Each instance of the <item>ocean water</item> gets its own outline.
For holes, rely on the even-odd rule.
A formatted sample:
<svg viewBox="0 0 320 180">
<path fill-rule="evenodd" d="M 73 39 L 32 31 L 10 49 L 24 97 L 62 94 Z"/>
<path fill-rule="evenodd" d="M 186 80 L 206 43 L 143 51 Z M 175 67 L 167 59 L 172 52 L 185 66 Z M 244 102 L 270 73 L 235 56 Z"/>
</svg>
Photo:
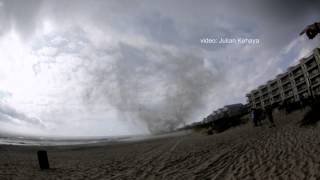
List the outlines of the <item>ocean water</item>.
<svg viewBox="0 0 320 180">
<path fill-rule="evenodd" d="M 0 145 L 10 145 L 31 146 L 53 146 L 74 145 L 90 144 L 101 143 L 107 143 L 116 142 L 121 140 L 125 138 L 123 137 L 114 137 L 94 138 L 49 138 L 37 137 L 33 138 L 20 136 L 18 137 L 0 137 Z"/>
<path fill-rule="evenodd" d="M 49 138 L 47 137 L 36 137 L 14 136 L 6 136 L 0 135 L 0 145 L 9 145 L 32 146 L 53 146 L 78 145 L 101 144 L 106 144 L 118 142 L 140 141 L 143 140 L 160 138 L 174 136 L 178 136 L 185 135 L 190 133 L 190 131 L 182 131 L 178 132 L 175 132 L 163 134 L 155 135 L 137 135 L 133 136 L 101 137 L 76 137 L 78 138 L 70 137 Z"/>
</svg>

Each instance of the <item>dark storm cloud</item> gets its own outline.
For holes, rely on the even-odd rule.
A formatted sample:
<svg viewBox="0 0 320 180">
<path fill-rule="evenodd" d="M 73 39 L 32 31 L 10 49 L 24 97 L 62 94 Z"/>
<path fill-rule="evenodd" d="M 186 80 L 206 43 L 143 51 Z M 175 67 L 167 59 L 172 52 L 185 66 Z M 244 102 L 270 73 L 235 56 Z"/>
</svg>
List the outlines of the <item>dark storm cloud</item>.
<svg viewBox="0 0 320 180">
<path fill-rule="evenodd" d="M 278 1 L 274 0 L 268 1 L 256 1 L 252 0 L 236 1 L 231 0 L 223 1 L 204 1 L 196 3 L 193 1 L 184 1 L 184 3 L 176 1 L 157 1 L 153 2 L 145 1 L 123 1 L 120 3 L 116 1 L 94 1 L 89 3 L 88 1 L 39 1 L 41 0 L 23 1 L 16 0 L 12 1 L 4 1 L 2 9 L 3 27 L 9 27 L 14 24 L 21 33 L 28 36 L 36 26 L 40 19 L 44 17 L 52 17 L 60 23 L 67 24 L 82 21 L 86 22 L 103 29 L 112 27 L 116 31 L 124 33 L 131 32 L 141 34 L 157 42 L 182 46 L 199 46 L 199 39 L 205 37 L 217 37 L 256 36 L 263 38 L 269 47 L 273 44 L 283 45 L 295 36 L 304 27 L 306 22 L 311 24 L 319 15 L 318 7 L 320 6 L 320 2 L 315 0 L 303 1 L 294 0 Z M 204 48 L 214 49 L 220 47 L 214 46 L 208 46 Z M 253 31 L 248 33 L 248 29 L 256 29 Z M 278 44 L 279 38 L 283 43 Z"/>
<path fill-rule="evenodd" d="M 266 16 L 267 17 L 271 17 L 275 19 L 272 19 L 276 21 L 289 22 L 293 22 L 302 20 L 307 16 L 311 14 L 319 11 L 320 3 L 318 0 L 307 0 L 303 1 L 297 0 L 285 0 L 283 1 L 272 0 L 268 1 L 264 1 L 260 2 L 256 1 L 257 6 L 260 8 L 265 10 Z"/>
<path fill-rule="evenodd" d="M 141 29 L 140 31 L 150 38 L 158 41 L 162 43 L 167 43 L 172 44 L 173 42 L 178 43 L 180 43 L 181 38 L 178 29 L 180 27 L 177 27 L 172 19 L 165 17 L 162 15 L 158 13 L 154 14 L 149 15 L 151 16 L 142 17 L 138 20 L 141 25 L 139 28 Z"/>
<path fill-rule="evenodd" d="M 141 13 L 134 13 L 131 22 L 138 22 L 129 25 L 134 29 L 143 29 L 137 33 L 143 34 L 157 42 L 177 45 L 181 47 L 186 46 L 191 46 L 205 48 L 209 50 L 221 49 L 226 45 L 206 46 L 200 46 L 199 39 L 207 37 L 227 37 L 231 38 L 238 37 L 245 37 L 260 38 L 266 49 L 274 50 L 279 49 L 297 37 L 298 33 L 308 24 L 319 21 L 320 14 L 318 10 L 319 6 L 319 1 L 300 1 L 296 0 L 288 1 L 278 1 L 274 0 L 268 1 L 257 1 L 253 0 L 235 1 L 234 0 L 220 1 L 203 1 L 196 3 L 193 1 L 184 1 L 183 3 L 176 1 L 168 1 L 146 2 L 136 8 L 141 9 Z"/>
<path fill-rule="evenodd" d="M 261 2 L 259 1 L 253 2 L 254 5 L 253 12 L 261 17 L 256 22 L 261 24 L 260 31 L 264 38 L 268 44 L 267 48 L 277 48 L 282 47 L 290 41 L 298 36 L 298 34 L 305 26 L 320 20 L 320 10 L 319 12 L 320 3 L 319 1 L 313 0 L 302 1 L 296 0 L 290 0 L 280 1 L 273 0 L 269 1 L 265 1 Z"/>
</svg>

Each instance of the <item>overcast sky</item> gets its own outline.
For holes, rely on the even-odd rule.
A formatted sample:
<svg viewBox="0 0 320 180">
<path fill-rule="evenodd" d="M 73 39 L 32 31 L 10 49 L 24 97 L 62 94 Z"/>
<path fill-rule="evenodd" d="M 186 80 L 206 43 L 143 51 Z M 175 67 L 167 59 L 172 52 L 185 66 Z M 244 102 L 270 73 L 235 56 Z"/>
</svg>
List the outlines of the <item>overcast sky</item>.
<svg viewBox="0 0 320 180">
<path fill-rule="evenodd" d="M 19 0 L 0 1 L 0 131 L 41 135 L 96 136 L 143 134 L 176 127 L 185 123 L 199 121 L 216 109 L 228 104 L 246 102 L 245 94 L 293 65 L 302 57 L 310 53 L 319 43 L 319 37 L 312 41 L 298 35 L 305 26 L 320 20 L 319 1 L 280 1 L 272 0 L 259 1 L 247 0 L 178 1 L 122 0 L 88 1 L 76 0 L 61 1 Z M 259 44 L 200 44 L 201 38 L 248 38 L 259 39 Z"/>
</svg>

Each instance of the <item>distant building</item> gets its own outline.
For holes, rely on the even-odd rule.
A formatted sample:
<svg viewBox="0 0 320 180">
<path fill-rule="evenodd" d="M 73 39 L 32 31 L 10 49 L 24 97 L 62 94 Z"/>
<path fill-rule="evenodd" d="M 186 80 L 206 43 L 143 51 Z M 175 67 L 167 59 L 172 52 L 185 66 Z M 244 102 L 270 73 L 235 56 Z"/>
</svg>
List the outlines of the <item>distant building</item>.
<svg viewBox="0 0 320 180">
<path fill-rule="evenodd" d="M 204 121 L 205 123 L 212 122 L 219 119 L 229 117 L 236 116 L 241 114 L 246 110 L 246 106 L 240 103 L 236 104 L 227 105 L 222 108 L 220 108 L 214 111 L 207 117 L 206 117 Z"/>
<path fill-rule="evenodd" d="M 282 102 L 296 102 L 309 97 L 313 96 L 320 95 L 320 49 L 316 48 L 310 56 L 300 60 L 299 64 L 288 68 L 287 72 L 277 75 L 275 79 L 269 81 L 265 84 L 260 86 L 252 91 L 245 96 L 247 96 L 250 107 L 259 108 L 263 108 L 269 105 L 278 104 Z"/>
<path fill-rule="evenodd" d="M 223 110 L 225 114 L 225 116 L 232 117 L 232 116 L 236 116 L 240 114 L 242 114 L 242 113 L 245 109 L 246 106 L 240 103 L 236 104 L 233 104 L 224 106 Z"/>
</svg>

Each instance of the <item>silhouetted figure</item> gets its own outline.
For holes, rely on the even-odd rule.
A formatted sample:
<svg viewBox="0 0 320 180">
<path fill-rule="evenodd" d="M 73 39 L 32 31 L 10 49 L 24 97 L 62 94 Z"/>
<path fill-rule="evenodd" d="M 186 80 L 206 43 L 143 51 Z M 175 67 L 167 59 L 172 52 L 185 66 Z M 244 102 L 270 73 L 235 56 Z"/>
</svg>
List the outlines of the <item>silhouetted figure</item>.
<svg viewBox="0 0 320 180">
<path fill-rule="evenodd" d="M 259 126 L 258 125 L 258 116 L 257 109 L 253 108 L 251 110 L 251 118 L 253 122 L 255 127 Z"/>
<path fill-rule="evenodd" d="M 275 127 L 275 125 L 272 112 L 273 112 L 273 108 L 269 106 L 270 107 L 266 107 L 265 111 L 268 119 L 271 125 L 269 126 L 271 127 Z"/>
<path fill-rule="evenodd" d="M 208 131 L 207 129 L 207 135 L 213 135 L 213 131 L 212 127 L 209 127 Z"/>
<path fill-rule="evenodd" d="M 313 102 L 315 103 L 310 104 L 310 108 L 311 108 L 305 115 L 303 119 L 300 121 L 300 125 L 303 126 L 312 126 L 317 125 L 317 124 L 320 120 L 320 110 L 319 112 L 320 103 L 318 100 L 317 102 Z"/>
<path fill-rule="evenodd" d="M 42 170 L 47 169 L 49 169 L 49 163 L 48 159 L 47 152 L 43 150 L 41 150 L 37 152 L 38 157 L 39 165 Z"/>
<path fill-rule="evenodd" d="M 307 35 L 309 39 L 313 39 L 316 35 L 320 33 L 320 22 L 316 22 L 316 23 L 309 25 L 299 34 L 301 35 L 305 34 Z"/>
</svg>

